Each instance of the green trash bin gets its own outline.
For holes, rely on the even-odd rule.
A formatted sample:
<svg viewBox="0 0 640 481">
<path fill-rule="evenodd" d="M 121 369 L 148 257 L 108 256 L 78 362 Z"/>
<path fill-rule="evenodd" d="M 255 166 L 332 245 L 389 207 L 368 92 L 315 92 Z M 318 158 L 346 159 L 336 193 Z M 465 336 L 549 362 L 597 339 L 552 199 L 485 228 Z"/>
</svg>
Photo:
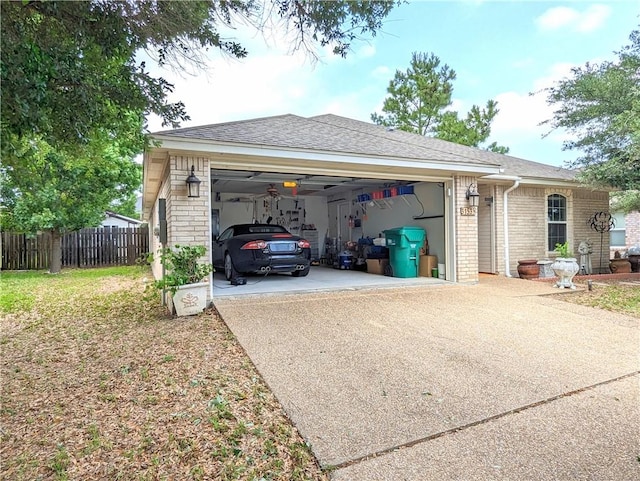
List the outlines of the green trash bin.
<svg viewBox="0 0 640 481">
<path fill-rule="evenodd" d="M 426 234 L 425 230 L 419 227 L 407 226 L 390 229 L 384 231 L 386 241 L 386 245 L 389 249 L 389 261 L 391 270 L 391 274 L 395 277 L 405 278 L 418 277 L 419 271 L 420 248 L 424 245 Z"/>
</svg>

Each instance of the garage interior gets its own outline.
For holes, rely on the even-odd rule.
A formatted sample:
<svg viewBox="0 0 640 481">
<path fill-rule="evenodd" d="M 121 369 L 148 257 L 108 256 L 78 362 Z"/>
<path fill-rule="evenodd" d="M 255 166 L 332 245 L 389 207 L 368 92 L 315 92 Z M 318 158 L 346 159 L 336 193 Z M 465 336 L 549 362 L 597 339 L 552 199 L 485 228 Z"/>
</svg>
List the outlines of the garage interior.
<svg viewBox="0 0 640 481">
<path fill-rule="evenodd" d="M 214 275 L 214 296 L 248 294 L 274 291 L 349 288 L 387 285 L 392 286 L 443 282 L 450 277 L 444 272 L 448 223 L 445 190 L 448 186 L 446 178 L 419 182 L 396 179 L 377 179 L 344 177 L 321 174 L 304 174 L 212 168 L 210 172 L 211 182 L 211 236 L 218 236 L 229 226 L 242 223 L 269 223 L 282 225 L 292 233 L 306 238 L 311 244 L 313 266 L 308 276 L 291 283 L 288 275 L 248 276 L 246 285 L 232 287 L 221 272 Z M 383 238 L 385 230 L 404 226 L 412 226 L 424 229 L 427 238 L 419 253 L 421 268 L 418 277 L 404 278 L 383 276 L 386 263 L 381 258 L 389 256 Z M 440 267 L 439 273 L 431 270 Z"/>
</svg>

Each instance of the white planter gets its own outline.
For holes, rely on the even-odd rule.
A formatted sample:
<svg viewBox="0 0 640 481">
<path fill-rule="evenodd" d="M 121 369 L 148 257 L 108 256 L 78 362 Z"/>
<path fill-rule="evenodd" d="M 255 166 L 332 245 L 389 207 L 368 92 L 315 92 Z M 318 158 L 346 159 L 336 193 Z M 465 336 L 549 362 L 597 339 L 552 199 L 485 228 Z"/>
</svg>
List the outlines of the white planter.
<svg viewBox="0 0 640 481">
<path fill-rule="evenodd" d="M 558 278 L 559 278 L 554 287 L 576 289 L 576 287 L 572 281 L 573 277 L 579 272 L 579 266 L 575 258 L 556 258 L 551 267 Z"/>
<path fill-rule="evenodd" d="M 178 287 L 176 292 L 172 298 L 175 311 L 178 316 L 185 316 L 198 314 L 206 308 L 207 296 L 209 288 L 209 283 L 197 283 L 195 284 L 189 284 Z"/>
</svg>

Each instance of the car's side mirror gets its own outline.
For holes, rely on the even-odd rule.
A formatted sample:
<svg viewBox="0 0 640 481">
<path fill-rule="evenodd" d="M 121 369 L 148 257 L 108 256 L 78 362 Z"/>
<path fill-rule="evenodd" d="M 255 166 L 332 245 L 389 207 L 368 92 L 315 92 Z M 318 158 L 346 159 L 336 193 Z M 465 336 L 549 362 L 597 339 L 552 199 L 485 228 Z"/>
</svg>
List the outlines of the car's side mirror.
<svg viewBox="0 0 640 481">
<path fill-rule="evenodd" d="M 216 242 L 218 241 L 218 237 L 220 237 L 218 235 L 214 235 L 213 237 L 213 241 Z"/>
</svg>

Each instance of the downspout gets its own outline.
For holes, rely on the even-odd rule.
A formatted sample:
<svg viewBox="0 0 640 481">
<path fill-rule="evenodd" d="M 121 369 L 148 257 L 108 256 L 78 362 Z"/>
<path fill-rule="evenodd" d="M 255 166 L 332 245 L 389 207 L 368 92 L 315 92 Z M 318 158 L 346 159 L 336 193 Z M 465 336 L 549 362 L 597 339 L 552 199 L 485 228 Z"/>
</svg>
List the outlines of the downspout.
<svg viewBox="0 0 640 481">
<path fill-rule="evenodd" d="M 510 272 L 509 261 L 509 237 L 508 226 L 509 228 L 508 219 L 508 194 L 519 186 L 520 182 L 519 178 L 514 179 L 514 183 L 511 187 L 504 191 L 503 196 L 503 215 L 504 237 L 504 252 L 505 272 L 505 276 L 510 278 L 512 276 Z"/>
</svg>

